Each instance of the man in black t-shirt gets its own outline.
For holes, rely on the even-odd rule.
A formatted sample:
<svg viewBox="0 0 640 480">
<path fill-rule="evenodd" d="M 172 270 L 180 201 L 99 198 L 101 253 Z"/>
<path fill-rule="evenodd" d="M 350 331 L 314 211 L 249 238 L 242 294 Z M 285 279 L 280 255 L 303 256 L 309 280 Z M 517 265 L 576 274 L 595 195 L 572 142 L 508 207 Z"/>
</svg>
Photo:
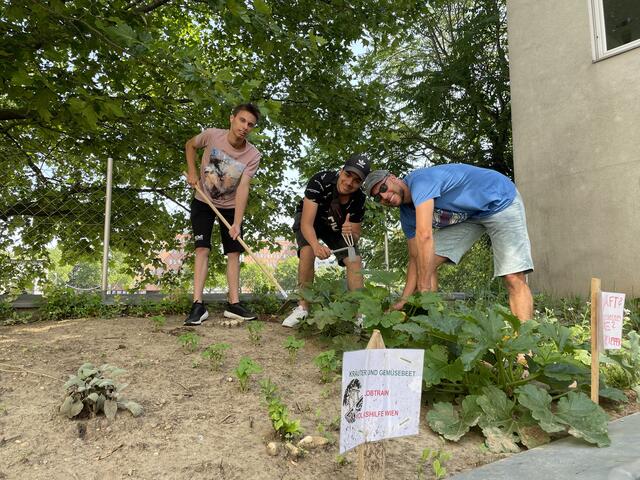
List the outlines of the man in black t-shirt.
<svg viewBox="0 0 640 480">
<path fill-rule="evenodd" d="M 301 288 L 312 283 L 314 278 L 314 263 L 316 258 L 325 259 L 332 255 L 332 250 L 342 249 L 348 247 L 342 235 L 352 235 L 355 244 L 360 236 L 360 225 L 364 215 L 366 198 L 360 187 L 370 170 L 370 164 L 365 156 L 357 154 L 351 156 L 339 172 L 323 171 L 313 176 L 308 183 L 304 195 L 297 208 L 293 228 L 297 240 L 299 261 L 298 270 L 298 283 Z M 361 272 L 361 258 L 356 248 L 356 257 L 350 262 L 347 249 L 334 253 L 340 266 L 346 266 L 348 290 L 354 290 L 362 287 L 363 283 Z M 299 304 L 283 322 L 282 326 L 293 327 L 308 315 L 308 303 L 300 299 Z"/>
</svg>

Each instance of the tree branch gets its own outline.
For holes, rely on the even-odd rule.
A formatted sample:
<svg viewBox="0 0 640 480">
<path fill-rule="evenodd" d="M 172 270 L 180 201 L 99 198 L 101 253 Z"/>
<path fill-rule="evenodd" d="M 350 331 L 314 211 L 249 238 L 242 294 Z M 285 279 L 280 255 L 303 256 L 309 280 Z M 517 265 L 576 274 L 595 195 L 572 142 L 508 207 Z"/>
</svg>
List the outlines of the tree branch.
<svg viewBox="0 0 640 480">
<path fill-rule="evenodd" d="M 0 121 L 13 120 L 26 119 L 31 117 L 26 109 L 13 110 L 15 109 L 0 109 Z"/>
<path fill-rule="evenodd" d="M 139 13 L 148 13 L 160 7 L 165 4 L 169 3 L 172 0 L 156 0 L 151 3 L 151 4 L 144 6 L 139 7 L 134 10 L 134 12 Z"/>
</svg>

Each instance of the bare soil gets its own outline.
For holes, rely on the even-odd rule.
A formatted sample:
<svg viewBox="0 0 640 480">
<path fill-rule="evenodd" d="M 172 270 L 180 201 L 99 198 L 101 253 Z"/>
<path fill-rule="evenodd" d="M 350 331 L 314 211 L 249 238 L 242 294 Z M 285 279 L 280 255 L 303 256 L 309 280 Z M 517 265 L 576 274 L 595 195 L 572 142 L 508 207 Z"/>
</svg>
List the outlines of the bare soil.
<svg viewBox="0 0 640 480">
<path fill-rule="evenodd" d="M 221 317 L 214 317 L 197 328 L 182 327 L 182 318 L 170 317 L 161 331 L 155 331 L 151 319 L 149 318 L 79 319 L 0 327 L 0 479 L 190 479 L 355 479 L 357 458 L 354 451 L 346 453 L 345 461 L 339 461 L 339 447 L 340 381 L 323 385 L 312 359 L 325 349 L 317 339 L 307 339 L 295 365 L 290 365 L 282 343 L 293 331 L 280 326 L 276 318 L 267 318 L 260 346 L 251 345 L 246 327 L 227 328 L 221 325 Z M 103 416 L 70 420 L 57 411 L 64 397 L 63 382 L 87 360 L 97 365 L 108 363 L 127 370 L 118 381 L 129 384 L 123 396 L 141 404 L 146 412 L 136 419 L 127 411 L 119 410 L 115 420 L 109 421 Z M 458 443 L 444 442 L 426 426 L 423 409 L 420 435 L 385 441 L 387 478 L 415 480 L 418 461 L 423 448 L 443 448 L 453 455 L 446 465 L 449 475 L 506 457 L 487 452 L 480 435 L 471 432 Z M 312 451 L 299 460 L 288 457 L 283 447 L 277 456 L 267 455 L 266 443 L 276 441 L 257 382 L 267 376 L 276 384 L 293 418 L 300 419 L 306 435 L 326 434 L 333 442 L 328 448 Z M 249 356 L 265 370 L 253 379 L 247 392 L 241 392 L 232 372 L 242 356 Z M 199 354 L 206 345 L 225 341 L 231 345 L 225 364 L 220 371 L 212 371 Z M 200 348 L 194 353 L 185 353 L 177 339 L 179 333 L 194 330 L 201 338 Z M 428 469 L 426 478 L 434 478 Z"/>
</svg>

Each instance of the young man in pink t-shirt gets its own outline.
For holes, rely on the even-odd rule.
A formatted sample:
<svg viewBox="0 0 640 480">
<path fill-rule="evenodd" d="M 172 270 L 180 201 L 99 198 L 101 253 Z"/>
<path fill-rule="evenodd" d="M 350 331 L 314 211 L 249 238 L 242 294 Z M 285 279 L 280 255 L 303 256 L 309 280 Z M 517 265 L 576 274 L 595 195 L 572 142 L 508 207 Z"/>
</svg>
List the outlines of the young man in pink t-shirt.
<svg viewBox="0 0 640 480">
<path fill-rule="evenodd" d="M 209 128 L 187 141 L 185 148 L 188 182 L 192 187 L 198 184 L 231 226 L 230 230 L 218 219 L 223 252 L 227 257 L 228 302 L 224 312 L 224 317 L 246 320 L 253 320 L 257 317 L 239 302 L 239 287 L 240 255 L 244 250 L 237 238 L 242 235 L 242 222 L 248 198 L 251 179 L 258 169 L 261 153 L 245 139 L 256 125 L 260 117 L 260 112 L 255 105 L 249 103 L 236 106 L 230 117 L 230 126 L 228 130 Z M 208 316 L 208 312 L 203 302 L 203 291 L 208 271 L 208 257 L 211 247 L 211 236 L 213 225 L 218 217 L 197 192 L 191 204 L 191 219 L 195 244 L 194 286 L 192 310 L 183 324 L 188 325 L 200 325 Z M 197 149 L 204 148 L 199 171 L 196 165 Z"/>
</svg>

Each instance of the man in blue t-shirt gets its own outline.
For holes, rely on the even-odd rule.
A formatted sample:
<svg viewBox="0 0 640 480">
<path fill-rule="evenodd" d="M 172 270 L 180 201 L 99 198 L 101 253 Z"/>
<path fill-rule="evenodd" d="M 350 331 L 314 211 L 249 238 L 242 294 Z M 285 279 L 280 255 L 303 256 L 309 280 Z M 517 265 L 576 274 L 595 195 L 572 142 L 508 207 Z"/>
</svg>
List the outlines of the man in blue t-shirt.
<svg viewBox="0 0 640 480">
<path fill-rule="evenodd" d="M 370 173 L 363 185 L 364 192 L 382 205 L 399 207 L 401 224 L 408 243 L 409 257 L 406 284 L 400 300 L 392 308 L 401 309 L 410 295 L 417 291 L 436 291 L 438 285 L 437 268 L 447 261 L 458 263 L 464 254 L 483 233 L 487 233 L 491 239 L 494 262 L 494 275 L 503 277 L 508 291 L 511 310 L 522 322 L 532 318 L 533 310 L 532 296 L 526 280 L 526 274 L 533 271 L 533 266 L 524 208 L 521 197 L 512 181 L 505 176 L 495 171 L 464 164 L 447 164 L 426 168 L 415 169 L 401 180 L 386 170 L 377 170 Z"/>
</svg>

